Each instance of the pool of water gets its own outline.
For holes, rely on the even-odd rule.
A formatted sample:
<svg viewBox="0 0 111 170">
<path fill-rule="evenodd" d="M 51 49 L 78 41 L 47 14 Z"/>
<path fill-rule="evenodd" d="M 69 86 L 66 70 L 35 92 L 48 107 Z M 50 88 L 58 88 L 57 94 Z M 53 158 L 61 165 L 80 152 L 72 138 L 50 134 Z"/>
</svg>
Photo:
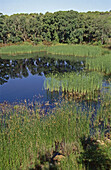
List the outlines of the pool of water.
<svg viewBox="0 0 111 170">
<path fill-rule="evenodd" d="M 59 72 L 60 73 L 75 71 L 79 71 L 83 69 L 84 65 L 84 61 L 76 61 L 72 62 L 67 60 L 58 60 L 50 58 L 42 57 L 43 58 L 38 57 L 37 58 L 23 59 L 18 60 L 0 59 L 0 70 L 1 74 L 0 79 L 0 103 L 6 101 L 10 103 L 17 102 L 21 102 L 25 100 L 30 101 L 37 100 L 41 102 L 47 101 L 52 102 L 60 97 L 61 93 L 56 92 L 52 93 L 47 90 L 44 89 L 44 81 L 49 73 L 51 73 L 55 74 Z"/>
<path fill-rule="evenodd" d="M 37 57 L 32 58 L 16 59 L 4 59 L 0 58 L 0 99 L 1 109 L 2 107 L 2 102 L 3 104 L 7 103 L 13 105 L 24 103 L 25 105 L 27 101 L 27 105 L 30 109 L 33 108 L 33 104 L 39 104 L 40 110 L 40 115 L 43 111 L 46 115 L 49 110 L 51 114 L 52 108 L 53 108 L 60 103 L 65 100 L 67 100 L 67 105 L 68 103 L 69 107 L 71 102 L 75 108 L 76 107 L 79 113 L 81 109 L 81 114 L 86 113 L 88 117 L 91 112 L 93 112 L 90 125 L 90 133 L 92 136 L 95 132 L 94 128 L 93 128 L 96 117 L 98 111 L 101 107 L 101 103 L 103 102 L 102 94 L 104 96 L 110 93 L 111 96 L 111 83 L 106 80 L 109 78 L 104 76 L 103 80 L 102 87 L 97 94 L 97 100 L 92 100 L 80 99 L 68 98 L 66 99 L 61 90 L 52 92 L 48 90 L 45 89 L 44 83 L 47 78 L 50 78 L 50 75 L 61 74 L 73 72 L 78 74 L 79 76 L 79 73 L 84 72 L 85 68 L 85 58 L 84 60 L 77 57 L 70 61 L 71 60 L 62 60 L 50 57 L 42 57 L 37 54 Z M 101 129 L 103 129 L 103 123 L 100 128 Z"/>
<path fill-rule="evenodd" d="M 60 102 L 62 98 L 62 93 L 61 91 L 57 92 L 49 92 L 51 91 L 45 89 L 44 86 L 44 82 L 49 75 L 52 74 L 56 74 L 60 73 L 62 74 L 66 72 L 68 73 L 71 72 L 76 72 L 78 73 L 84 70 L 85 64 L 85 58 L 84 60 L 79 58 L 73 58 L 73 61 L 56 59 L 55 58 L 42 56 L 42 57 L 37 54 L 37 57 L 32 58 L 16 59 L 4 59 L 0 58 L 0 103 L 6 102 L 11 103 L 20 103 L 25 101 L 25 100 L 30 103 L 36 101 L 42 103 L 48 103 L 52 104 L 56 102 Z M 110 83 L 109 85 L 105 79 L 103 82 L 103 89 L 100 91 L 103 92 L 108 93 L 111 86 Z M 95 104 L 92 101 L 92 106 L 94 105 L 100 105 L 100 101 L 98 98 L 98 102 Z M 84 101 L 81 102 L 84 103 Z"/>
</svg>

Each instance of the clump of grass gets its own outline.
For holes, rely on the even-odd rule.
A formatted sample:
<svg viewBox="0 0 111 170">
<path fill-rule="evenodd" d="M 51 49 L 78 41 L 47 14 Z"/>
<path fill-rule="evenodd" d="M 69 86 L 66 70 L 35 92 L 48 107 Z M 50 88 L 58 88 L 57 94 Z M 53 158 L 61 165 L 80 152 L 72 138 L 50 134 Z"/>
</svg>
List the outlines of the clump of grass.
<svg viewBox="0 0 111 170">
<path fill-rule="evenodd" d="M 92 110 L 90 105 L 88 111 L 80 107 L 79 104 L 75 106 L 74 102 L 66 103 L 61 104 L 61 107 L 56 109 L 51 115 L 44 116 L 40 116 L 37 108 L 30 110 L 24 105 L 17 105 L 13 107 L 7 105 L 2 107 L 0 114 L 0 119 L 1 123 L 0 130 L 0 146 L 1 150 L 0 155 L 1 160 L 0 165 L 1 169 L 25 169 L 37 167 L 41 168 L 42 167 L 49 169 L 52 164 L 60 168 L 65 167 L 74 169 L 75 167 L 80 169 L 84 169 L 84 161 L 87 161 L 87 164 L 90 164 L 90 160 L 95 160 L 93 155 L 99 150 L 98 157 L 98 160 L 96 160 L 96 166 L 101 167 L 104 165 L 104 168 L 111 167 L 111 150 L 109 149 L 107 153 L 107 148 L 111 147 L 110 142 L 108 145 L 104 138 L 105 128 L 111 125 L 111 116 L 110 118 L 111 108 L 110 101 L 107 97 L 107 102 L 103 102 L 99 111 L 95 115 L 95 109 Z M 100 140 L 104 140 L 105 143 L 102 148 L 100 141 L 100 146 L 98 146 L 97 150 L 90 150 L 90 158 L 87 151 L 84 147 L 85 143 L 88 139 L 92 140 L 90 134 L 91 128 L 95 129 L 94 130 L 94 135 L 93 137 L 95 141 Z M 60 163 L 56 165 L 53 158 L 55 153 L 64 156 Z M 102 119 L 104 122 L 104 130 L 102 129 L 102 125 L 100 126 Z M 106 165 L 102 164 L 106 159 L 107 161 Z M 104 153 L 104 157 L 100 156 Z M 93 127 L 91 126 L 93 121 Z M 92 149 L 90 145 L 89 149 Z M 106 151 L 104 148 L 105 145 Z"/>
<path fill-rule="evenodd" d="M 45 80 L 44 86 L 46 89 L 52 92 L 53 91 L 59 91 L 61 88 L 62 92 L 63 92 L 75 94 L 81 94 L 86 95 L 87 93 L 89 97 L 90 96 L 94 95 L 94 91 L 96 90 L 100 90 L 102 86 L 102 84 L 103 76 L 99 73 L 95 72 L 91 72 L 87 73 L 83 72 L 80 74 L 81 73 L 76 73 L 72 72 L 70 73 L 58 74 L 55 75 L 51 74 L 48 76 L 50 77 Z"/>
<path fill-rule="evenodd" d="M 92 70 L 106 73 L 107 74 L 111 74 L 111 54 L 107 54 L 109 55 L 102 55 L 104 56 L 100 55 L 102 56 L 95 58 L 87 58 L 86 61 L 86 67 L 88 70 Z"/>
</svg>

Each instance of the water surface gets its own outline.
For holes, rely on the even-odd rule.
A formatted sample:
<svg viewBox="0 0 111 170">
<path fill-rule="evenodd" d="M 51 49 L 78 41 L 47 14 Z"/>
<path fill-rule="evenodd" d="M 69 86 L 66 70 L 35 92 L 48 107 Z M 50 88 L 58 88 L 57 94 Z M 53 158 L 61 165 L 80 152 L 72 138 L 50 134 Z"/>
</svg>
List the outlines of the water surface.
<svg viewBox="0 0 111 170">
<path fill-rule="evenodd" d="M 36 100 L 42 102 L 47 101 L 52 102 L 56 100 L 58 100 L 61 95 L 61 92 L 54 92 L 52 93 L 47 90 L 44 89 L 44 82 L 47 77 L 50 73 L 56 74 L 57 73 L 71 72 L 72 71 L 77 72 L 81 71 L 84 67 L 84 61 L 83 61 L 76 59 L 73 61 L 56 59 L 52 58 L 44 57 L 40 57 L 38 56 L 34 58 L 17 59 L 15 60 L 9 59 L 0 59 L 0 103 L 6 101 L 10 103 L 24 101 L 26 98 L 27 102 L 29 100 L 31 101 Z"/>
<path fill-rule="evenodd" d="M 17 56 L 9 57 L 11 59 L 4 59 L 0 58 L 0 103 L 4 103 L 2 102 L 6 101 L 9 103 L 20 102 L 24 102 L 24 100 L 26 100 L 30 102 L 35 101 L 35 100 L 41 103 L 45 102 L 54 103 L 54 102 L 59 100 L 62 95 L 61 91 L 59 92 L 50 92 L 44 88 L 44 83 L 45 79 L 51 75 L 49 74 L 57 74 L 59 73 L 64 74 L 65 72 L 70 73 L 70 72 L 74 72 L 78 73 L 84 71 L 85 65 L 85 59 L 78 57 L 73 57 L 73 60 L 68 60 L 68 57 L 62 55 L 62 59 L 59 59 L 59 56 L 54 57 L 56 58 L 45 56 L 44 52 L 42 55 L 38 53 L 37 54 L 33 54 L 34 56 L 35 57 L 31 58 L 30 59 L 31 55 L 22 59 L 22 55 L 18 57 Z M 103 83 L 103 87 L 101 91 L 101 92 L 108 93 L 111 86 L 107 81 L 107 78 L 104 78 Z M 100 102 L 99 98 L 97 103 Z M 17 58 L 16 60 L 13 58 Z M 93 102 L 92 100 L 92 104 L 93 106 Z M 81 102 L 84 103 L 84 101 Z"/>
</svg>

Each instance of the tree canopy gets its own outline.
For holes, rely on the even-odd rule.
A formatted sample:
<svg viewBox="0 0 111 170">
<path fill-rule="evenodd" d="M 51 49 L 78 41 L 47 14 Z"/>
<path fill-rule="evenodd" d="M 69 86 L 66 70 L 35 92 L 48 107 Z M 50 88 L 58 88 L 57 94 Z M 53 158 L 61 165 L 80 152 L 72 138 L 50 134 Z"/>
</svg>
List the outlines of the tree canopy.
<svg viewBox="0 0 111 170">
<path fill-rule="evenodd" d="M 80 13 L 76 11 L 71 10 L 69 11 L 60 11 L 52 13 L 48 12 L 44 14 L 40 13 L 40 14 L 36 13 L 26 14 L 24 13 L 11 15 L 11 16 L 0 14 L 0 43 L 14 43 L 18 42 L 31 41 L 35 44 L 37 44 L 44 41 L 50 42 L 51 41 L 62 43 L 88 43 L 103 44 L 107 43 L 111 41 L 111 11 L 109 12 L 97 12 L 99 11 L 92 12 L 88 11 L 87 13 L 82 12 Z"/>
</svg>

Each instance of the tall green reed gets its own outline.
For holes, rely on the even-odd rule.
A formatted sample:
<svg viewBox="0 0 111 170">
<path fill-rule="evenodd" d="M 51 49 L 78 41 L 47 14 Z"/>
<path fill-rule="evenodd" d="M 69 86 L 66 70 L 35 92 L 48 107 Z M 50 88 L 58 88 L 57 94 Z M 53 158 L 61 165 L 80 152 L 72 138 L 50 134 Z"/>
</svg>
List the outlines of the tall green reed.
<svg viewBox="0 0 111 170">
<path fill-rule="evenodd" d="M 45 89 L 46 89 L 52 92 L 53 91 L 59 91 L 61 88 L 62 92 L 68 92 L 74 94 L 88 94 L 89 96 L 93 94 L 95 90 L 100 90 L 102 86 L 102 83 L 103 77 L 100 73 L 94 72 L 88 72 L 90 73 L 83 72 L 79 73 L 71 72 L 72 73 L 57 74 L 55 75 L 51 74 L 47 76 L 49 77 L 45 80 L 44 85 Z"/>
<path fill-rule="evenodd" d="M 102 55 L 102 53 L 105 51 L 100 47 L 96 46 L 80 45 L 60 45 L 50 46 L 40 45 L 36 46 L 28 45 L 11 45 L 13 46 L 8 46 L 0 48 L 0 54 L 15 54 L 26 53 L 37 52 L 44 51 L 50 54 L 61 55 L 69 55 L 85 57 L 94 57 Z"/>
<path fill-rule="evenodd" d="M 86 61 L 86 67 L 88 70 L 92 70 L 102 72 L 107 74 L 111 74 L 111 54 L 107 54 L 109 55 L 101 55 L 100 57 L 92 58 L 87 58 Z"/>
<path fill-rule="evenodd" d="M 39 46 L 27 45 L 11 45 L 13 46 L 8 46 L 0 48 L 0 54 L 7 54 L 12 55 L 16 54 L 29 53 L 35 52 L 46 51 L 46 47 L 43 45 Z"/>
<path fill-rule="evenodd" d="M 94 133 L 93 138 L 97 139 L 104 140 L 104 136 L 106 128 L 111 125 L 111 119 L 110 115 L 111 111 L 110 98 L 107 97 L 102 103 L 100 110 L 95 114 L 95 110 L 94 108 L 93 111 L 90 105 L 88 111 L 79 106 L 77 107 L 74 102 L 67 103 L 67 102 L 63 103 L 53 111 L 51 115 L 43 116 L 39 116 L 38 109 L 34 109 L 30 110 L 24 105 L 17 105 L 13 107 L 11 106 L 8 107 L 2 106 L 2 112 L 0 112 L 1 129 L 0 132 L 0 141 L 1 139 L 0 146 L 1 151 L 0 154 L 1 160 L 0 165 L 1 169 L 7 169 L 5 170 L 14 169 L 21 169 L 34 168 L 35 165 L 40 165 L 45 166 L 46 159 L 48 154 L 50 158 L 53 156 L 53 151 L 55 150 L 54 145 L 55 141 L 64 143 L 63 149 L 64 159 L 60 166 L 65 166 L 66 162 L 68 167 L 78 168 L 83 167 L 82 162 L 78 161 L 81 154 L 84 153 L 81 141 L 85 138 L 87 138 L 91 135 L 89 130 L 92 128 L 94 129 Z M 102 121 L 104 121 L 104 132 L 100 125 Z M 109 152 L 104 153 L 111 159 L 110 154 L 110 149 Z M 46 157 L 44 161 L 44 165 L 41 162 L 42 157 Z M 93 127 L 92 127 L 92 117 L 95 115 L 95 119 L 93 118 Z M 50 159 L 48 160 L 50 163 Z"/>
<path fill-rule="evenodd" d="M 101 50 L 103 49 L 97 46 L 80 45 L 55 45 L 57 46 L 52 46 L 47 48 L 47 52 L 50 53 L 54 54 L 69 55 L 77 56 L 86 57 L 95 57 L 101 55 L 103 50 Z"/>
</svg>

